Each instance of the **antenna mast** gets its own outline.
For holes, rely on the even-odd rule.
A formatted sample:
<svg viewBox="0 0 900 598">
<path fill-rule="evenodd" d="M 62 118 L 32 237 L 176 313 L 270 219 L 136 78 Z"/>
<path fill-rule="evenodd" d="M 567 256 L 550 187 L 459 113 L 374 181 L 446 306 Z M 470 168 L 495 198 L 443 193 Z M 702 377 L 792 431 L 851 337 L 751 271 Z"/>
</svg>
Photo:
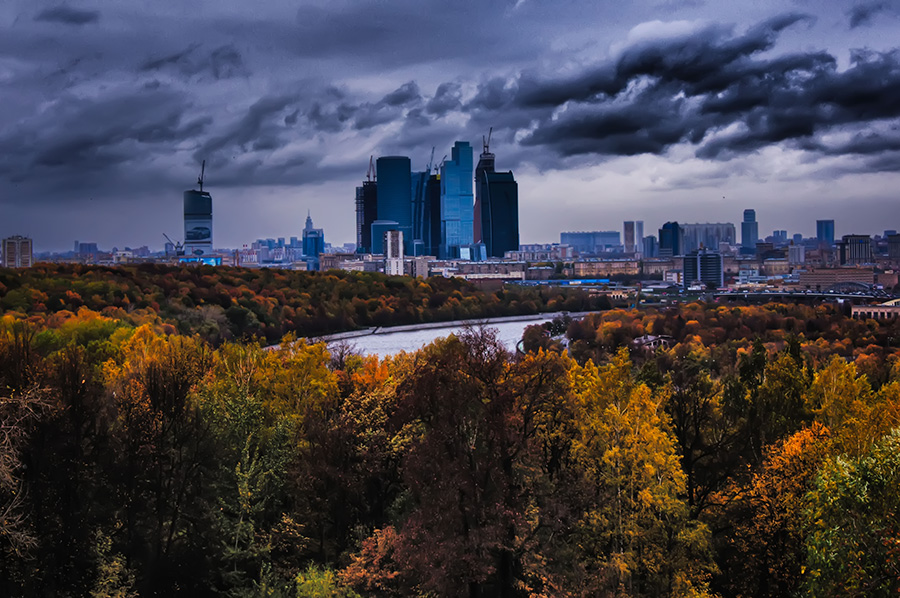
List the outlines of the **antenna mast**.
<svg viewBox="0 0 900 598">
<path fill-rule="evenodd" d="M 200 192 L 204 191 L 203 190 L 203 183 L 205 171 L 205 160 L 202 161 L 201 171 L 200 175 L 198 179 L 198 183 L 200 188 Z"/>
</svg>

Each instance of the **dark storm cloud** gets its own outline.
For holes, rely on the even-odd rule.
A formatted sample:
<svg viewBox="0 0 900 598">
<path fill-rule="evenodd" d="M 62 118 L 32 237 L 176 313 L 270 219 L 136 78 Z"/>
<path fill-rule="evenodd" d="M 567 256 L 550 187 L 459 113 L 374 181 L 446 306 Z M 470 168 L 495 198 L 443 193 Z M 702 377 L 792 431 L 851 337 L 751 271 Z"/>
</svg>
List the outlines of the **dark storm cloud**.
<svg viewBox="0 0 900 598">
<path fill-rule="evenodd" d="M 238 121 L 228 126 L 224 132 L 207 140 L 194 154 L 196 160 L 208 159 L 221 162 L 229 158 L 231 154 L 242 154 L 254 151 L 275 149 L 284 145 L 287 141 L 284 136 L 284 117 L 294 111 L 280 117 L 288 108 L 293 108 L 297 100 L 295 95 L 265 96 L 252 104 Z"/>
<path fill-rule="evenodd" d="M 462 92 L 461 87 L 458 83 L 452 82 L 446 82 L 439 85 L 433 97 L 426 103 L 426 113 L 439 117 L 444 115 L 451 111 L 459 109 L 462 104 Z"/>
<path fill-rule="evenodd" d="M 403 106 L 407 104 L 420 102 L 422 98 L 416 81 L 409 81 L 401 86 L 396 90 L 384 96 L 381 103 L 388 106 Z"/>
<path fill-rule="evenodd" d="M 31 119 L 20 123 L 0 138 L 0 152 L 5 156 L 0 162 L 0 170 L 9 174 L 11 180 L 46 186 L 58 184 L 72 190 L 94 185 L 125 162 L 143 162 L 156 153 L 167 153 L 172 146 L 203 134 L 210 122 L 208 118 L 188 118 L 189 101 L 184 94 L 161 87 L 146 87 L 139 89 L 121 89 L 111 90 L 99 97 L 64 96 L 57 100 L 45 111 Z"/>
<path fill-rule="evenodd" d="M 530 72 L 513 79 L 495 78 L 483 83 L 465 107 L 474 122 L 487 123 L 491 118 L 501 135 L 518 135 L 522 146 L 537 146 L 552 149 L 558 156 L 662 154 L 675 144 L 694 144 L 699 158 L 726 159 L 784 142 L 805 149 L 819 148 L 818 137 L 851 126 L 866 126 L 879 121 L 900 119 L 900 55 L 896 52 L 854 51 L 849 69 L 838 70 L 836 58 L 823 51 L 770 56 L 779 34 L 790 26 L 811 22 L 807 15 L 785 14 L 763 22 L 736 36 L 731 29 L 716 24 L 676 36 L 652 37 L 623 48 L 613 59 L 591 66 L 570 78 L 546 80 Z M 874 151 L 874 145 L 846 144 L 847 153 L 867 147 Z"/>
<path fill-rule="evenodd" d="M 93 10 L 83 10 L 74 8 L 64 5 L 48 8 L 35 15 L 34 20 L 40 22 L 44 22 L 57 23 L 67 25 L 80 26 L 99 21 L 100 17 L 100 12 Z"/>
<path fill-rule="evenodd" d="M 182 50 L 165 56 L 148 60 L 141 65 L 139 70 L 143 72 L 151 72 L 172 69 L 186 77 L 191 77 L 199 74 L 208 73 L 216 80 L 229 78 L 247 74 L 241 53 L 232 45 L 223 45 L 209 52 L 200 52 L 201 44 L 193 43 Z"/>
<path fill-rule="evenodd" d="M 872 24 L 873 20 L 879 13 L 883 13 L 891 9 L 891 3 L 885 0 L 874 0 L 876 1 L 861 2 L 856 4 L 846 12 L 849 20 L 849 25 L 851 29 Z"/>
</svg>

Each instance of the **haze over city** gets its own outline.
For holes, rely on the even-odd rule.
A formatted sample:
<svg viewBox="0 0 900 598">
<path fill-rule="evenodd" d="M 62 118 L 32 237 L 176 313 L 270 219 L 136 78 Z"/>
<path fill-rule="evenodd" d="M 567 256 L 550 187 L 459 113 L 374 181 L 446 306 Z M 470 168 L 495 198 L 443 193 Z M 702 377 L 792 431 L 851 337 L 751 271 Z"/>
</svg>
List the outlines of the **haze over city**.
<svg viewBox="0 0 900 598">
<path fill-rule="evenodd" d="M 268 2 L 261 6 L 230 1 L 107 5 L 95 2 L 12 2 L 0 6 L 0 235 L 29 234 L 39 250 L 69 249 L 76 238 L 100 243 L 162 246 L 162 235 L 182 229 L 182 191 L 191 187 L 205 158 L 207 186 L 214 199 L 217 246 L 237 246 L 256 238 L 299 234 L 308 210 L 334 243 L 354 241 L 354 188 L 364 179 L 370 155 L 410 155 L 414 170 L 424 170 L 433 146 L 438 160 L 459 139 L 477 146 L 493 126 L 492 152 L 518 180 L 521 242 L 558 242 L 560 231 L 619 229 L 624 220 L 645 220 L 649 231 L 666 222 L 739 222 L 744 208 L 756 209 L 761 237 L 776 228 L 813 236 L 816 218 L 835 219 L 836 233 L 878 234 L 898 224 L 890 219 L 900 183 L 900 54 L 896 49 L 900 11 L 889 2 L 803 2 L 709 3 L 696 0 L 620 3 L 522 0 L 515 2 Z"/>
</svg>

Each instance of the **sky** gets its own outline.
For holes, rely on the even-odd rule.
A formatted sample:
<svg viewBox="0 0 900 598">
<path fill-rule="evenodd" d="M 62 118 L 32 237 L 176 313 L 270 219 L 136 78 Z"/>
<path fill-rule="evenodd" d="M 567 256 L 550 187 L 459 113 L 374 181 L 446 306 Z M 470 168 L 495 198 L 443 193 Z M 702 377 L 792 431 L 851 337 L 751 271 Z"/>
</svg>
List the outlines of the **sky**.
<svg viewBox="0 0 900 598">
<path fill-rule="evenodd" d="M 31 235 L 37 250 L 70 250 L 75 240 L 117 246 L 162 248 L 164 233 L 181 238 L 183 190 L 192 188 L 206 159 L 205 187 L 213 196 L 215 246 L 235 248 L 258 238 L 300 236 L 308 210 L 333 245 L 355 241 L 354 189 L 365 177 L 371 155 L 408 155 L 416 171 L 442 159 L 456 140 L 470 141 L 478 153 L 489 129 L 498 170 L 512 170 L 519 184 L 521 242 L 558 242 L 561 230 L 621 230 L 623 220 L 644 220 L 647 235 L 666 222 L 740 222 L 744 208 L 755 208 L 762 237 L 777 228 L 814 236 L 816 219 L 835 219 L 837 235 L 900 229 L 900 1 L 758 0 L 751 2 L 688 0 L 599 1 L 595 0 L 269 0 L 260 3 L 216 0 L 134 2 L 7 0 L 0 4 L 0 235 Z"/>
</svg>

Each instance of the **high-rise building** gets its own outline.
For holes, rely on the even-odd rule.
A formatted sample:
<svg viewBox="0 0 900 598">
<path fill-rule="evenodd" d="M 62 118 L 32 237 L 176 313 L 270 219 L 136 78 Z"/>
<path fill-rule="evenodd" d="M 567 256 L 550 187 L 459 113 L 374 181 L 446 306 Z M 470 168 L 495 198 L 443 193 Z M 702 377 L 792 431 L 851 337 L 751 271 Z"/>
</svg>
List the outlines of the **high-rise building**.
<svg viewBox="0 0 900 598">
<path fill-rule="evenodd" d="M 424 251 L 424 239 L 426 235 L 426 206 L 427 184 L 430 177 L 430 173 L 424 172 L 413 172 L 411 175 L 411 197 L 412 203 L 411 207 L 413 215 L 411 235 L 412 233 L 411 245 L 413 249 L 410 255 L 418 255 L 414 249 L 417 247 Z"/>
<path fill-rule="evenodd" d="M 404 243 L 402 231 L 390 229 L 383 232 L 383 242 L 385 258 L 385 274 L 399 276 L 404 274 Z"/>
<path fill-rule="evenodd" d="M 408 157 L 395 156 L 381 157 L 376 160 L 377 182 L 377 220 L 393 221 L 397 223 L 397 229 L 404 233 L 403 238 L 408 250 L 412 240 L 412 222 L 413 218 L 412 201 L 412 184 L 411 163 Z M 372 243 L 382 245 L 382 241 L 376 240 L 373 236 Z"/>
<path fill-rule="evenodd" d="M 801 244 L 792 244 L 788 248 L 788 259 L 790 265 L 799 265 L 805 263 L 805 246 Z"/>
<path fill-rule="evenodd" d="M 18 234 L 8 238 L 4 238 L 2 242 L 2 266 L 6 268 L 30 268 L 33 264 L 33 243 L 31 238 L 25 237 Z"/>
<path fill-rule="evenodd" d="M 473 237 L 476 243 L 484 243 L 487 257 L 503 257 L 506 251 L 517 251 L 519 247 L 518 190 L 512 171 L 500 172 L 495 171 L 495 155 L 489 151 L 489 141 L 485 141 L 475 172 L 475 208 Z"/>
<path fill-rule="evenodd" d="M 681 225 L 682 233 L 682 237 L 684 245 L 681 251 L 688 253 L 703 247 L 708 249 L 717 250 L 722 242 L 730 245 L 734 245 L 736 241 L 735 226 L 731 223 L 696 223 L 694 224 L 685 224 Z"/>
<path fill-rule="evenodd" d="M 741 248 L 743 253 L 754 253 L 756 244 L 759 239 L 758 230 L 758 224 L 756 220 L 755 209 L 745 209 L 743 213 L 743 220 L 741 224 Z"/>
<path fill-rule="evenodd" d="M 202 183 L 201 190 L 186 190 L 183 195 L 184 207 L 184 252 L 186 256 L 204 256 L 212 253 L 213 245 L 213 234 L 212 205 L 210 193 L 202 190 Z"/>
<path fill-rule="evenodd" d="M 659 257 L 672 257 L 682 255 L 682 233 L 681 228 L 677 222 L 667 222 L 659 230 Z"/>
<path fill-rule="evenodd" d="M 371 225 L 377 218 L 377 185 L 375 181 L 364 181 L 362 186 L 356 187 L 356 214 L 357 252 L 362 253 L 366 253 L 370 252 L 372 243 L 371 236 Z"/>
<path fill-rule="evenodd" d="M 424 253 L 430 256 L 439 256 L 441 238 L 441 195 L 440 174 L 431 174 L 427 180 L 425 192 L 423 237 Z"/>
<path fill-rule="evenodd" d="M 623 226 L 624 244 L 624 249 L 626 253 L 631 253 L 635 252 L 636 241 L 635 226 L 635 221 L 625 221 Z"/>
<path fill-rule="evenodd" d="M 371 232 L 372 244 L 371 253 L 376 254 L 384 254 L 385 250 L 384 243 L 385 233 L 390 230 L 401 230 L 398 222 L 389 220 L 381 220 L 379 219 L 372 223 L 371 228 Z"/>
<path fill-rule="evenodd" d="M 652 235 L 643 237 L 642 243 L 642 253 L 644 258 L 655 258 L 659 256 L 659 247 L 657 237 Z"/>
<path fill-rule="evenodd" d="M 719 287 L 724 286 L 724 279 L 723 260 L 721 254 L 704 248 L 685 255 L 683 265 L 683 280 L 684 286 L 689 286 L 695 283 L 699 282 L 708 286 Z"/>
<path fill-rule="evenodd" d="M 859 235 L 852 234 L 848 235 L 844 235 L 838 245 L 840 265 L 846 265 L 869 264 L 873 261 L 872 239 L 867 235 Z"/>
<path fill-rule="evenodd" d="M 309 212 L 303 232 L 302 241 L 303 246 L 302 250 L 306 260 L 308 270 L 317 271 L 319 268 L 319 258 L 320 254 L 324 253 L 325 245 L 324 230 L 315 228 Z"/>
<path fill-rule="evenodd" d="M 442 162 L 440 175 L 441 193 L 441 239 L 439 257 L 447 259 L 457 258 L 459 254 L 459 246 L 473 243 L 474 223 L 473 162 L 473 150 L 469 142 L 457 141 L 451 151 L 451 160 Z"/>
<path fill-rule="evenodd" d="M 635 221 L 635 251 L 642 251 L 642 241 L 644 237 L 644 225 L 643 221 Z"/>
<path fill-rule="evenodd" d="M 900 234 L 891 234 L 887 235 L 888 249 L 888 257 L 893 260 L 900 259 Z"/>
<path fill-rule="evenodd" d="M 816 238 L 819 245 L 829 247 L 833 246 L 835 241 L 835 233 L 834 220 L 816 220 Z"/>
<path fill-rule="evenodd" d="M 580 254 L 596 254 L 611 249 L 621 247 L 621 234 L 617 231 L 573 231 L 571 232 L 561 232 L 560 237 L 560 243 L 564 245 L 570 245 Z"/>
</svg>

